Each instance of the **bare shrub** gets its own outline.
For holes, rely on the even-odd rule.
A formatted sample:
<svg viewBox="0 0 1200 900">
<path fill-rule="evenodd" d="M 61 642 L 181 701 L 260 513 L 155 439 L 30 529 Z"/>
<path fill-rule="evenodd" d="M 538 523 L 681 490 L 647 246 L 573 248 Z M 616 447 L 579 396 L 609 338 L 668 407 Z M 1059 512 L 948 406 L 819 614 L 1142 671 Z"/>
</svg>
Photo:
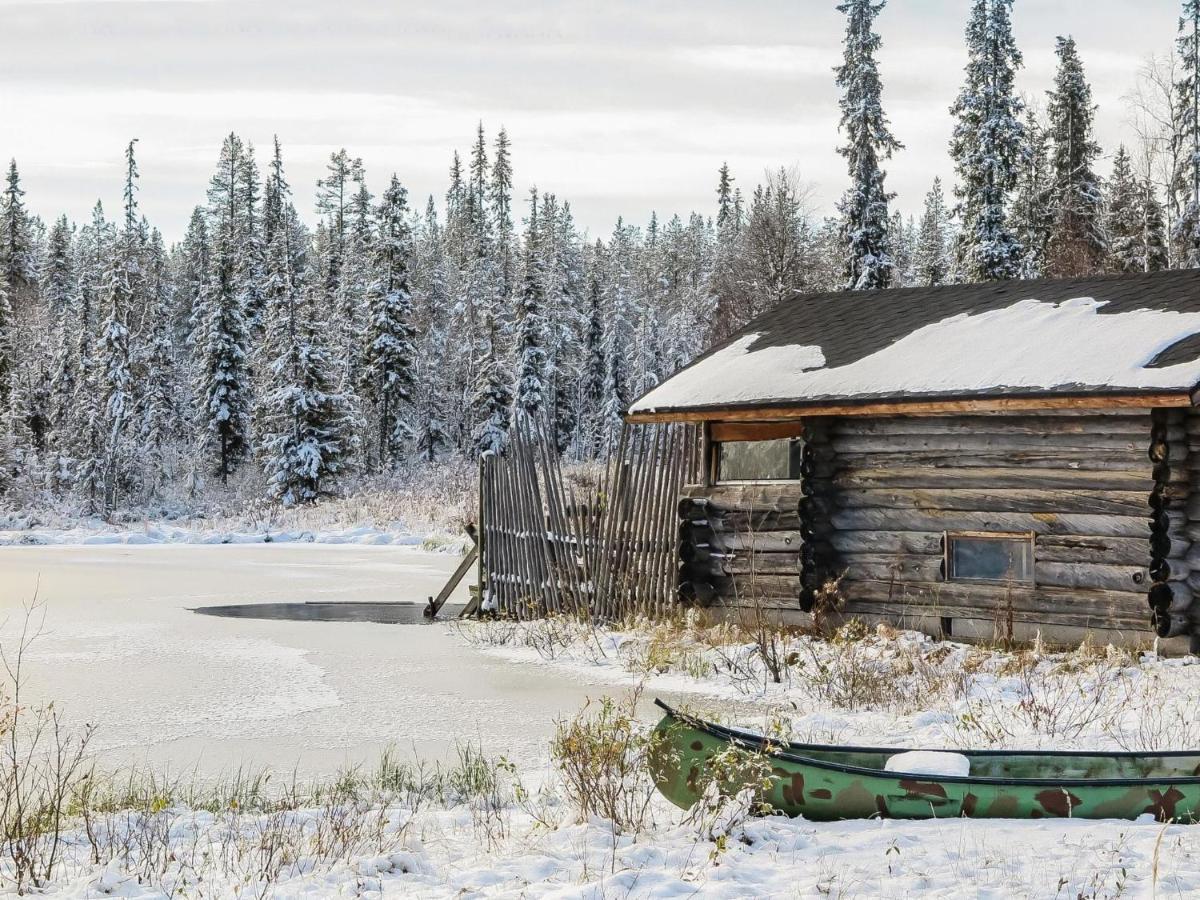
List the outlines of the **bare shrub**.
<svg viewBox="0 0 1200 900">
<path fill-rule="evenodd" d="M 635 713 L 639 690 L 619 702 L 605 696 L 594 709 L 590 703 L 571 720 L 558 722 L 552 745 L 552 758 L 562 778 L 566 799 L 573 805 L 582 820 L 595 815 L 607 818 L 620 830 L 639 831 L 651 825 L 651 806 L 656 789 L 649 775 L 650 757 L 664 748 L 665 740 L 661 734 L 647 730 L 636 721 Z"/>
<path fill-rule="evenodd" d="M 1123 711 L 1132 711 L 1132 715 L 1115 716 L 1104 724 L 1104 733 L 1123 749 L 1131 751 L 1154 751 L 1200 747 L 1200 722 L 1196 717 L 1193 703 L 1186 697 L 1181 703 L 1176 691 L 1159 672 L 1144 672 L 1138 679 L 1126 679 L 1121 682 L 1117 707 Z"/>
<path fill-rule="evenodd" d="M 703 839 L 715 842 L 718 854 L 726 849 L 728 840 L 749 818 L 770 813 L 773 809 L 768 799 L 772 784 L 772 766 L 770 757 L 765 753 L 731 745 L 710 758 L 698 776 L 696 787 L 701 796 L 688 813 L 687 820 Z"/>
<path fill-rule="evenodd" d="M 984 690 L 966 699 L 967 710 L 959 717 L 959 728 L 969 738 L 979 737 L 991 744 L 1000 744 L 1031 732 L 1048 737 L 1071 740 L 1092 729 L 1108 726 L 1115 714 L 1114 700 L 1121 669 L 1118 664 L 1104 657 L 1088 660 L 1070 656 L 1056 659 L 1045 655 L 1035 648 L 1017 653 L 1008 658 L 1000 674 L 1015 681 L 1012 691 Z M 1015 702 L 1005 699 L 1015 694 Z"/>
<path fill-rule="evenodd" d="M 0 648 L 0 655 L 7 681 L 7 696 L 0 699 L 0 844 L 4 850 L 0 870 L 20 894 L 49 885 L 60 861 L 68 802 L 90 775 L 86 749 L 94 732 L 90 726 L 77 733 L 67 730 L 55 705 L 26 705 L 24 699 L 24 662 L 30 645 L 41 632 L 45 612 L 35 599 L 25 612 L 16 648 Z"/>
</svg>

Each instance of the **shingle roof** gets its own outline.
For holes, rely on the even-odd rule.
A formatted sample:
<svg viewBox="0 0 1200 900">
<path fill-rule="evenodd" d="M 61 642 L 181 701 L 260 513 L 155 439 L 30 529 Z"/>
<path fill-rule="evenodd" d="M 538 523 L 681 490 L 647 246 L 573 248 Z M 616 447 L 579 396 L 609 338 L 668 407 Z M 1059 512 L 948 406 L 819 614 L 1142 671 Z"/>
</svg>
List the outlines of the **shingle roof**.
<svg viewBox="0 0 1200 900">
<path fill-rule="evenodd" d="M 630 413 L 643 413 L 791 405 L 877 399 L 939 399 L 1016 395 L 1077 395 L 1191 390 L 1200 384 L 1200 270 L 1181 270 L 1151 274 L 1066 280 L 1012 281 L 986 284 L 798 295 L 752 321 L 732 338 L 714 348 L 632 404 Z"/>
</svg>

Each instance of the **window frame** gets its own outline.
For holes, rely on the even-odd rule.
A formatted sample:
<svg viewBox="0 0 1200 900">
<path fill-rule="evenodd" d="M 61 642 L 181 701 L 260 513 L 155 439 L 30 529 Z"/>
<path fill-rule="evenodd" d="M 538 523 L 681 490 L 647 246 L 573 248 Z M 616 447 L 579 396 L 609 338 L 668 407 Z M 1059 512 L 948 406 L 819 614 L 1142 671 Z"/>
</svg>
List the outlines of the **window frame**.
<svg viewBox="0 0 1200 900">
<path fill-rule="evenodd" d="M 764 443 L 770 441 L 784 441 L 788 442 L 789 467 L 791 463 L 791 453 L 796 452 L 794 448 L 803 438 L 797 437 L 765 438 L 759 441 L 713 441 L 711 483 L 715 485 L 774 484 L 797 484 L 802 480 L 800 474 L 794 477 L 772 478 L 763 477 L 759 478 L 731 479 L 724 479 L 720 477 L 722 447 L 726 444 L 753 443 Z"/>
<path fill-rule="evenodd" d="M 1021 586 L 1032 587 L 1036 585 L 1036 531 L 1010 532 L 987 531 L 943 531 L 943 579 L 947 583 L 970 584 L 1000 586 Z M 1028 577 L 1020 579 L 1012 577 L 998 579 L 956 576 L 953 567 L 952 540 L 998 541 L 1019 542 L 1027 545 L 1029 556 Z"/>
<path fill-rule="evenodd" d="M 755 422 L 731 421 L 712 421 L 705 423 L 704 434 L 708 458 L 705 468 L 708 486 L 766 484 L 764 485 L 798 484 L 803 480 L 801 476 L 782 478 L 720 479 L 721 448 L 724 443 L 751 443 L 782 440 L 793 442 L 804 441 L 804 420 L 787 420 Z"/>
</svg>

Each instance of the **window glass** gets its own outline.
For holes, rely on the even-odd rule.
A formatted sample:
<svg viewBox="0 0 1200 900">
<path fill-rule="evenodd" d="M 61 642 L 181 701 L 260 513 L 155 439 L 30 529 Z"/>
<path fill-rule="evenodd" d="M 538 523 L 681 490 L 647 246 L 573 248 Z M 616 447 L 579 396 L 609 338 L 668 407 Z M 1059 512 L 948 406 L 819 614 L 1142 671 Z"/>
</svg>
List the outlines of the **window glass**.
<svg viewBox="0 0 1200 900">
<path fill-rule="evenodd" d="M 992 537 L 948 535 L 949 549 L 948 555 L 950 580 L 1004 583 L 1030 583 L 1033 579 L 1033 545 L 1031 536 L 1002 536 Z"/>
<path fill-rule="evenodd" d="M 723 442 L 716 445 L 718 461 L 717 481 L 793 480 L 799 478 L 801 443 L 799 439 L 787 438 L 775 440 Z"/>
</svg>

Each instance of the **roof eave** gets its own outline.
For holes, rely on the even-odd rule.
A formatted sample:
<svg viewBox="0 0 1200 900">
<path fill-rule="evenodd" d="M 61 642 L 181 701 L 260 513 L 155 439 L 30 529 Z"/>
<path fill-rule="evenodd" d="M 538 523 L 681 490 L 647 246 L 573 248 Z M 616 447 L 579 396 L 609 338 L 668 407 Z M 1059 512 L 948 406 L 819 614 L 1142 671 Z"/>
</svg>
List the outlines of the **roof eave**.
<svg viewBox="0 0 1200 900">
<path fill-rule="evenodd" d="M 730 421 L 775 421 L 820 416 L 921 415 L 945 413 L 1137 408 L 1150 407 L 1191 407 L 1195 404 L 1199 390 L 1178 389 L 1170 391 L 1129 390 L 1072 394 L 1052 394 L 887 398 L 776 402 L 734 405 L 719 405 L 632 411 L 625 415 L 626 421 L 635 424 L 675 422 Z"/>
</svg>

